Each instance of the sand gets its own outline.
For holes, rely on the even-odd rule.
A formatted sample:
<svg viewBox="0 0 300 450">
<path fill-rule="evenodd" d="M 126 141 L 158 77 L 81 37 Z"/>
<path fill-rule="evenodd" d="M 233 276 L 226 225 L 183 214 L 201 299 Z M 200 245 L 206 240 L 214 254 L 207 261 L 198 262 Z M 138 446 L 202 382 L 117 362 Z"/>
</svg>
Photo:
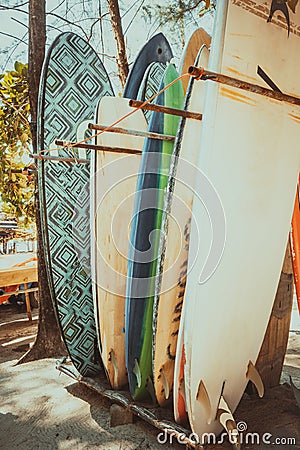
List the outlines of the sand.
<svg viewBox="0 0 300 450">
<path fill-rule="evenodd" d="M 13 365 L 33 341 L 37 327 L 36 310 L 33 310 L 34 321 L 30 325 L 24 312 L 17 312 L 13 309 L 1 308 L 0 313 L 0 448 L 7 450 L 22 449 L 27 450 L 68 449 L 72 450 L 91 449 L 110 449 L 114 450 L 137 449 L 185 449 L 175 441 L 173 445 L 159 444 L 157 438 L 159 431 L 138 419 L 132 424 L 110 428 L 110 402 L 55 369 L 56 359 L 47 359 L 17 366 Z M 258 433 L 260 441 L 266 433 L 271 434 L 270 442 L 274 442 L 277 436 L 285 445 L 276 445 L 251 443 L 251 435 L 242 448 L 260 450 L 273 448 L 280 449 L 300 449 L 300 413 L 288 383 L 288 375 L 291 374 L 296 384 L 300 387 L 300 332 L 291 332 L 282 379 L 283 384 L 270 390 L 263 399 L 245 394 L 235 415 L 237 421 L 246 423 L 248 431 Z M 209 449 L 226 449 L 231 448 L 228 444 L 213 446 Z M 289 438 L 295 439 L 296 443 L 286 444 Z"/>
</svg>

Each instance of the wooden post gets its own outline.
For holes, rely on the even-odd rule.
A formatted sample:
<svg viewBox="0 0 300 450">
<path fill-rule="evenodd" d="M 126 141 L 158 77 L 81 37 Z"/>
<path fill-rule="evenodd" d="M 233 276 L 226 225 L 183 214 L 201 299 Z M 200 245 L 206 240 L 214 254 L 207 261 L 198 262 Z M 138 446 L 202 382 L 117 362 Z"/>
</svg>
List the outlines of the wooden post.
<svg viewBox="0 0 300 450">
<path fill-rule="evenodd" d="M 29 321 L 32 321 L 32 315 L 30 301 L 30 297 L 28 292 L 25 292 L 26 305 L 27 313 Z M 28 284 L 27 281 L 24 285 L 25 290 L 29 289 L 28 288 Z"/>
<path fill-rule="evenodd" d="M 290 246 L 288 242 L 285 258 L 277 291 L 272 311 L 261 349 L 256 363 L 256 367 L 261 375 L 266 390 L 271 388 L 279 384 L 281 376 L 288 341 L 292 307 L 293 299 L 293 273 Z"/>
</svg>

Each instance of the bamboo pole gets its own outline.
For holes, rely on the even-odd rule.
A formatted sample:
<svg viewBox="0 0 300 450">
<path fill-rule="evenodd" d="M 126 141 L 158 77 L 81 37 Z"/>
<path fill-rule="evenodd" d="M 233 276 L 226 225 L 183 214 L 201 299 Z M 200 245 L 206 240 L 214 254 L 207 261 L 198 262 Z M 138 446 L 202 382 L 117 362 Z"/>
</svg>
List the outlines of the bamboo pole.
<svg viewBox="0 0 300 450">
<path fill-rule="evenodd" d="M 218 83 L 223 84 L 246 91 L 250 92 L 270 98 L 275 100 L 282 101 L 289 104 L 300 106 L 300 98 L 269 89 L 255 84 L 244 81 L 228 76 L 213 72 L 208 71 L 201 67 L 190 66 L 188 70 L 189 75 L 196 78 L 205 81 L 210 80 Z"/>
<path fill-rule="evenodd" d="M 70 158 L 62 157 L 50 156 L 46 156 L 39 154 L 32 154 L 29 156 L 37 160 L 39 160 L 64 162 L 73 163 L 84 164 L 88 164 L 89 162 L 88 160 L 82 159 Z"/>
<path fill-rule="evenodd" d="M 89 123 L 88 128 L 92 130 L 97 130 L 101 131 L 105 130 L 107 132 L 116 133 L 134 136 L 144 137 L 148 137 L 148 138 L 161 140 L 168 141 L 174 141 L 175 137 L 170 135 L 166 135 L 158 133 L 150 132 L 145 132 L 134 130 L 129 130 L 124 128 L 118 127 L 112 127 L 108 129 L 107 130 L 107 126 Z"/>
<path fill-rule="evenodd" d="M 136 108 L 140 108 L 144 110 L 148 110 L 157 112 L 161 112 L 165 114 L 167 114 L 188 118 L 198 120 L 202 120 L 202 114 L 174 108 L 171 108 L 155 104 L 150 103 L 146 104 L 144 102 L 131 99 L 130 101 L 129 99 L 129 106 L 132 107 Z"/>
<path fill-rule="evenodd" d="M 93 150 L 97 150 L 107 152 L 109 152 L 127 154 L 141 154 L 143 150 L 137 149 L 131 149 L 116 147 L 105 146 L 82 143 L 65 142 L 65 141 L 56 140 L 54 145 L 61 146 L 65 146 L 69 145 L 76 148 L 81 148 Z"/>
</svg>

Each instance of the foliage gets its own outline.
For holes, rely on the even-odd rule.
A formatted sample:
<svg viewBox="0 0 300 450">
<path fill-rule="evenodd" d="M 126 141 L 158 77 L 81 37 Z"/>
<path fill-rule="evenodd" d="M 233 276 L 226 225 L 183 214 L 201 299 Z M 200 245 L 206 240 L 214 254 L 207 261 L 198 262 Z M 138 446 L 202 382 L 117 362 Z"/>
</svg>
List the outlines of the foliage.
<svg viewBox="0 0 300 450">
<path fill-rule="evenodd" d="M 30 108 L 29 104 L 28 83 L 28 66 L 16 61 L 14 70 L 8 71 L 4 74 L 0 75 L 0 173 L 1 195 L 3 204 L 2 209 L 8 213 L 14 215 L 18 218 L 24 217 L 24 225 L 35 221 L 34 204 L 34 184 L 31 178 L 24 175 L 12 172 L 16 169 L 21 169 L 22 165 L 22 158 L 23 154 L 28 151 L 31 138 L 29 122 Z"/>
<path fill-rule="evenodd" d="M 197 18 L 201 17 L 208 12 L 213 12 L 215 8 L 216 0 L 168 0 L 164 2 L 163 6 L 157 2 L 153 2 L 143 7 L 144 18 L 150 22 L 154 21 L 158 22 L 159 27 L 167 23 L 169 24 L 171 31 L 175 31 L 177 26 L 182 27 L 182 23 L 184 20 L 197 21 Z"/>
</svg>

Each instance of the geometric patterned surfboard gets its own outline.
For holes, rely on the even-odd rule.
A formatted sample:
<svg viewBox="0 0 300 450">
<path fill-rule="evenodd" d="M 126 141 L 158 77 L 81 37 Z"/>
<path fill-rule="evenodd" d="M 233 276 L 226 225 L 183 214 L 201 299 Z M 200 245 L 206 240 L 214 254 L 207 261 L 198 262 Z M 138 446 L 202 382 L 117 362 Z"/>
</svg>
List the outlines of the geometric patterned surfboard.
<svg viewBox="0 0 300 450">
<path fill-rule="evenodd" d="M 143 79 L 138 92 L 137 99 L 143 101 L 148 100 L 158 93 L 159 88 L 166 68 L 166 64 L 159 62 L 154 62 L 150 64 L 145 72 Z M 143 112 L 148 124 L 151 116 L 151 111 L 144 110 Z"/>
<path fill-rule="evenodd" d="M 90 164 L 83 164 L 47 161 L 38 161 L 38 174 L 44 249 L 51 297 L 57 313 L 58 320 L 69 355 L 76 369 L 84 376 L 92 375 L 100 371 L 101 367 L 97 344 L 92 294 L 90 264 L 90 234 L 85 231 L 90 229 L 89 198 L 88 184 L 90 176 Z M 40 87 L 38 121 L 38 150 L 53 148 L 55 139 L 71 141 L 82 140 L 86 135 L 86 124 L 94 119 L 97 105 L 103 95 L 113 95 L 112 87 L 104 67 L 97 55 L 90 45 L 74 33 L 63 33 L 57 37 L 50 48 L 44 64 Z M 72 153 L 77 157 L 90 160 L 90 151 L 72 148 Z M 67 150 L 54 150 L 51 155 L 70 156 Z"/>
<path fill-rule="evenodd" d="M 163 33 L 158 33 L 148 40 L 140 50 L 132 66 L 127 78 L 123 93 L 123 97 L 133 99 L 137 99 L 138 91 L 147 68 L 152 62 L 158 62 L 166 64 L 172 59 L 173 55 L 170 45 Z"/>
</svg>

